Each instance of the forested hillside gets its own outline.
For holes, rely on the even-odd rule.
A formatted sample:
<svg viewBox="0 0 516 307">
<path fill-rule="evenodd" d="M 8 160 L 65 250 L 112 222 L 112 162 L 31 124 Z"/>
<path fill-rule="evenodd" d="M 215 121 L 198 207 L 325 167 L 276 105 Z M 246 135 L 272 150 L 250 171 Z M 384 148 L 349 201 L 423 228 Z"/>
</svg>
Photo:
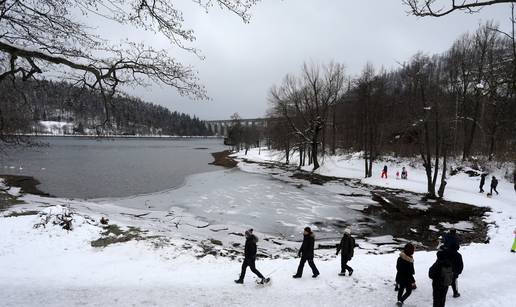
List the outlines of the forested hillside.
<svg viewBox="0 0 516 307">
<path fill-rule="evenodd" d="M 209 134 L 202 121 L 195 117 L 173 111 L 161 106 L 146 102 L 134 97 L 119 95 L 113 98 L 106 110 L 103 100 L 99 94 L 87 88 L 80 88 L 65 82 L 39 81 L 19 81 L 14 83 L 10 82 L 0 82 L 0 89 L 1 121 L 4 133 L 38 133 L 45 132 L 42 122 L 52 121 L 66 123 L 69 128 L 64 130 L 64 134 L 95 134 L 99 132 L 110 134 L 127 135 L 166 135 L 203 136 Z M 108 125 L 102 125 L 108 117 L 109 119 Z"/>
</svg>

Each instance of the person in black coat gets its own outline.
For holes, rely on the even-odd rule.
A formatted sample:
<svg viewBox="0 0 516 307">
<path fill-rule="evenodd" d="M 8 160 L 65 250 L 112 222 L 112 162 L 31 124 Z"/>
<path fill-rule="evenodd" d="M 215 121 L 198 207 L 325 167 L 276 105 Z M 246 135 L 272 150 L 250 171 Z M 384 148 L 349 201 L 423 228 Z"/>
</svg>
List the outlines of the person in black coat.
<svg viewBox="0 0 516 307">
<path fill-rule="evenodd" d="M 483 187 L 485 183 L 485 179 L 487 175 L 486 173 L 482 173 L 481 176 L 479 188 L 480 189 L 479 193 L 483 193 L 484 192 Z"/>
<path fill-rule="evenodd" d="M 453 269 L 451 258 L 451 254 L 454 251 L 445 250 L 441 250 L 437 252 L 437 259 L 435 263 L 430 267 L 429 272 L 429 278 L 432 279 L 433 299 L 433 307 L 444 307 L 446 300 L 446 295 L 449 287 L 452 283 L 454 274 Z"/>
<path fill-rule="evenodd" d="M 313 274 L 312 278 L 316 278 L 320 274 L 318 270 L 313 261 L 314 255 L 315 236 L 309 227 L 305 227 L 304 231 L 304 235 L 303 242 L 297 256 L 301 257 L 297 272 L 292 278 L 301 278 L 302 276 L 304 265 L 307 261 L 312 270 Z"/>
<path fill-rule="evenodd" d="M 495 176 L 492 176 L 490 187 L 491 187 L 490 193 L 492 196 L 493 190 L 495 191 L 498 196 L 499 194 L 497 190 L 496 190 L 498 183 L 498 181 Z"/>
<path fill-rule="evenodd" d="M 452 251 L 454 252 L 450 252 L 451 264 L 452 264 L 453 278 L 451 285 L 453 292 L 453 297 L 456 298 L 460 297 L 460 293 L 458 292 L 457 281 L 458 276 L 462 273 L 464 266 L 461 254 L 456 251 Z"/>
<path fill-rule="evenodd" d="M 246 242 L 245 241 L 244 260 L 242 264 L 240 278 L 237 280 L 235 280 L 235 283 L 242 284 L 244 279 L 247 267 L 249 267 L 253 273 L 257 275 L 261 279 L 263 284 L 265 280 L 264 276 L 256 269 L 255 264 L 256 257 L 257 251 L 257 243 L 258 239 L 253 233 L 253 229 L 250 229 L 245 232 Z"/>
<path fill-rule="evenodd" d="M 413 255 L 415 250 L 415 246 L 410 243 L 406 244 L 397 261 L 396 267 L 397 271 L 396 278 L 396 283 L 398 286 L 398 300 L 397 305 L 402 306 L 405 300 L 410 296 L 413 289 L 415 289 L 415 281 L 414 276 L 415 272 L 414 267 L 414 262 Z"/>
<path fill-rule="evenodd" d="M 349 272 L 349 276 L 351 276 L 354 270 L 346 263 L 351 260 L 354 254 L 355 241 L 353 237 L 351 237 L 351 230 L 349 227 L 345 229 L 344 234 L 341 240 L 340 244 L 337 245 L 337 249 L 336 254 L 337 256 L 341 251 L 341 273 L 338 275 L 345 276 L 346 270 L 350 271 Z"/>
</svg>

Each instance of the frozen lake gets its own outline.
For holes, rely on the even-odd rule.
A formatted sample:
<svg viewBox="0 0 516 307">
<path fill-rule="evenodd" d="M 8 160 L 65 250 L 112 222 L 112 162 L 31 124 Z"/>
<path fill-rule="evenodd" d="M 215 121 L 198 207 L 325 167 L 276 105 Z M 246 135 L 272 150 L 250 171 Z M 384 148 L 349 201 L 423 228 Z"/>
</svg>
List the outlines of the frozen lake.
<svg viewBox="0 0 516 307">
<path fill-rule="evenodd" d="M 120 197 L 160 191 L 181 185 L 188 175 L 216 170 L 221 168 L 208 164 L 213 161 L 211 153 L 225 149 L 221 139 L 192 139 L 122 138 L 97 140 L 85 138 L 65 137 L 47 137 L 35 139 L 48 145 L 30 148 L 8 149 L 0 157 L 0 173 L 7 174 L 33 176 L 41 182 L 38 188 L 54 196 L 85 199 L 105 197 Z"/>
</svg>

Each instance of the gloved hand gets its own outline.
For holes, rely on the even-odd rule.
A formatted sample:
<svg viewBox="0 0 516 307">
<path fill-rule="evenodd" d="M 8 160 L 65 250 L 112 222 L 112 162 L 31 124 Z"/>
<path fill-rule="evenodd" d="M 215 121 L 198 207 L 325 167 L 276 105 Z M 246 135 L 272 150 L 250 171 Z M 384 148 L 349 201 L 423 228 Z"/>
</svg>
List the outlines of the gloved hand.
<svg viewBox="0 0 516 307">
<path fill-rule="evenodd" d="M 339 251 L 337 251 L 336 254 L 337 256 L 339 253 Z"/>
</svg>

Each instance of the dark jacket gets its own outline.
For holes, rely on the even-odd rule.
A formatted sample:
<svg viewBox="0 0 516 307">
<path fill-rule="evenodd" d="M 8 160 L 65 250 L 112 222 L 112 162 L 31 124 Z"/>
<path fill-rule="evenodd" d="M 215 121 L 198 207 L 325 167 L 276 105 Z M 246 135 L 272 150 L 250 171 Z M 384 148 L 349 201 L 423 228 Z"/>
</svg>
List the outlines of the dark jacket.
<svg viewBox="0 0 516 307">
<path fill-rule="evenodd" d="M 257 249 L 257 243 L 258 239 L 256 236 L 252 235 L 246 239 L 245 246 L 244 256 L 245 260 L 248 260 L 253 261 L 256 259 Z"/>
<path fill-rule="evenodd" d="M 355 241 L 354 238 L 347 234 L 345 234 L 342 238 L 340 243 L 337 247 L 337 256 L 340 251 L 341 253 L 341 257 L 346 258 L 344 259 L 348 261 L 351 260 L 354 254 Z"/>
<path fill-rule="evenodd" d="M 299 256 L 306 259 L 313 259 L 314 257 L 314 251 L 315 237 L 313 233 L 311 233 L 307 235 L 304 235 L 303 241 L 300 249 L 298 253 Z"/>
<path fill-rule="evenodd" d="M 491 187 L 496 188 L 498 184 L 498 180 L 496 178 L 492 178 L 491 181 Z"/>
<path fill-rule="evenodd" d="M 448 284 L 444 284 L 445 280 L 444 272 L 450 272 L 451 276 L 447 278 L 449 283 L 450 283 L 450 277 L 453 277 L 453 268 L 451 258 L 451 253 L 448 251 L 437 251 L 437 259 L 435 263 L 430 267 L 428 275 L 430 279 L 432 279 L 432 287 L 448 287 Z"/>
<path fill-rule="evenodd" d="M 397 261 L 396 269 L 397 269 L 396 279 L 396 283 L 402 286 L 408 286 L 416 282 L 413 276 L 415 273 L 414 266 L 414 262 L 413 258 L 408 256 L 403 252 L 401 252 L 399 257 Z"/>
<path fill-rule="evenodd" d="M 454 272 L 454 277 L 456 278 L 462 273 L 464 266 L 462 257 L 460 253 L 456 252 L 455 252 L 453 253 L 452 253 L 450 258 L 452 266 L 453 274 Z"/>
<path fill-rule="evenodd" d="M 486 175 L 484 174 L 481 175 L 480 186 L 482 186 L 486 183 L 485 182 Z"/>
</svg>

